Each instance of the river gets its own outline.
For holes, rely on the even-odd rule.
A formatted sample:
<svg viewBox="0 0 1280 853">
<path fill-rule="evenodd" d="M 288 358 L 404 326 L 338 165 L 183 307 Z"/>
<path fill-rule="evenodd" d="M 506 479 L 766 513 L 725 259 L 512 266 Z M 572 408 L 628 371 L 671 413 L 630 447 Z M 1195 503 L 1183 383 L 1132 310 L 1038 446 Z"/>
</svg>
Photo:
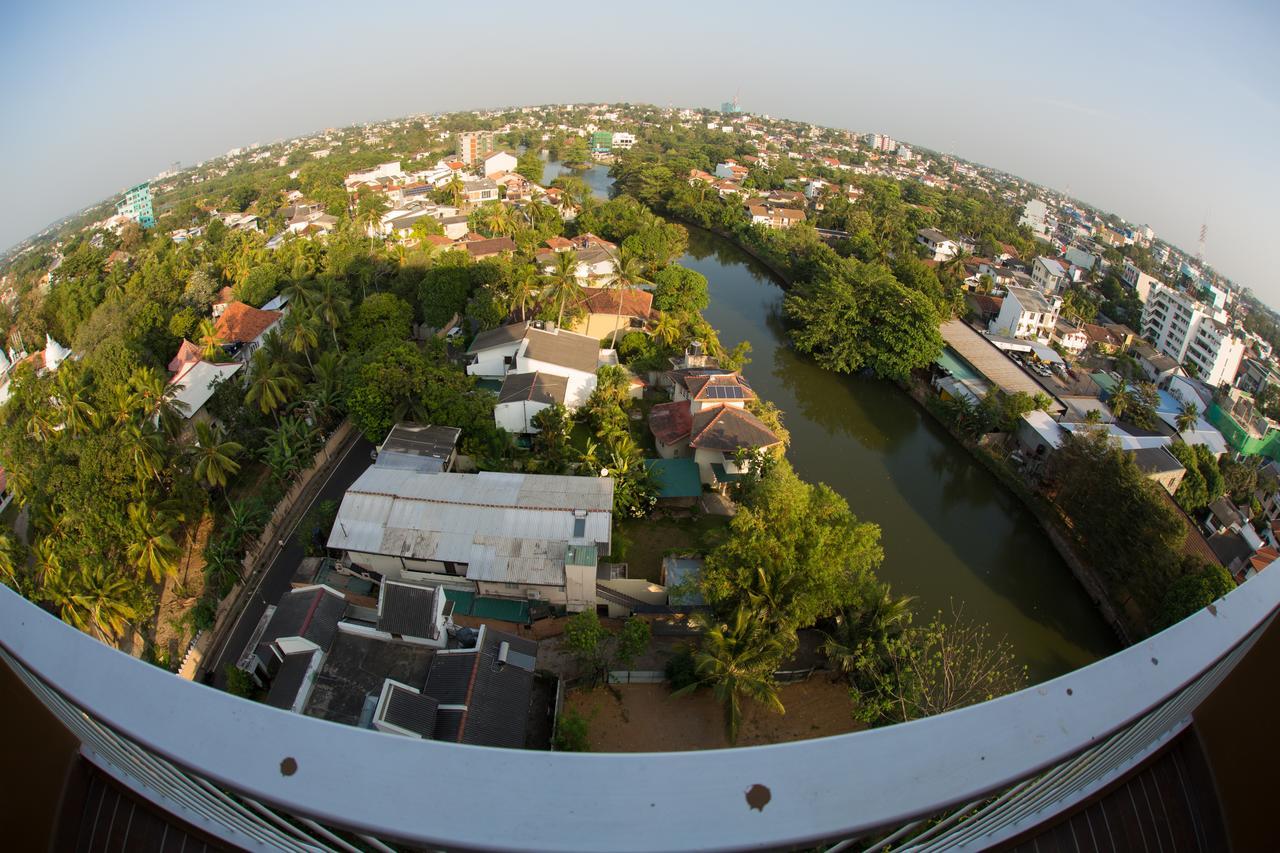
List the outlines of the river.
<svg viewBox="0 0 1280 853">
<path fill-rule="evenodd" d="M 800 477 L 826 483 L 847 499 L 858 518 L 880 525 L 885 556 L 879 575 L 898 593 L 914 596 L 919 620 L 938 610 L 962 609 L 964 616 L 990 624 L 993 635 L 1008 638 L 1035 683 L 1074 669 L 1118 649 L 1116 638 L 1032 515 L 906 394 L 889 382 L 833 374 L 801 358 L 787 344 L 781 316 L 782 289 L 770 271 L 724 238 L 691 227 L 688 253 L 678 262 L 707 276 L 711 303 L 703 315 L 718 330 L 726 349 L 744 339 L 752 343 L 751 362 L 743 372 L 759 395 L 781 407 L 792 440 L 787 455 Z M 607 197 L 609 178 L 605 166 L 579 173 L 601 197 Z"/>
</svg>

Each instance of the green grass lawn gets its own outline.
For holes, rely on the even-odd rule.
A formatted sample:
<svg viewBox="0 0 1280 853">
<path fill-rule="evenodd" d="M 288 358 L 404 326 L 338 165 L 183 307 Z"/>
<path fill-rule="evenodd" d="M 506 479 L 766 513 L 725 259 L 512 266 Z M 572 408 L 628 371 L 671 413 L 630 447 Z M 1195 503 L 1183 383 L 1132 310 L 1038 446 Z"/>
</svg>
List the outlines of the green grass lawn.
<svg viewBox="0 0 1280 853">
<path fill-rule="evenodd" d="M 689 552 L 701 550 L 705 535 L 708 531 L 725 528 L 730 520 L 725 517 L 700 514 L 688 519 L 663 518 L 659 519 L 629 519 L 616 522 L 614 534 L 616 539 L 620 533 L 632 541 L 624 559 L 617 562 L 628 562 L 628 577 L 633 578 L 643 578 L 656 583 L 660 581 L 662 557 L 671 552 Z"/>
</svg>

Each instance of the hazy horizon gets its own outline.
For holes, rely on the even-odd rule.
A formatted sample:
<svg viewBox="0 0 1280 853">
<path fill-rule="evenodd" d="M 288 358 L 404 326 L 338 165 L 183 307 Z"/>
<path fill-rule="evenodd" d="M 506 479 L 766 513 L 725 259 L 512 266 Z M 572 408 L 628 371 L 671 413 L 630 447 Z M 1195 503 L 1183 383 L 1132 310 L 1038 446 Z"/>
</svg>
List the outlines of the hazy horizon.
<svg viewBox="0 0 1280 853">
<path fill-rule="evenodd" d="M 1025 178 L 1156 230 L 1159 236 L 1194 254 L 1202 222 L 1209 226 L 1204 260 L 1272 305 L 1280 305 L 1280 281 L 1271 271 L 1268 235 L 1280 222 L 1272 200 L 1280 174 L 1266 147 L 1280 129 L 1280 104 L 1268 85 L 1277 78 L 1280 60 L 1270 44 L 1280 32 L 1280 10 L 1258 3 L 1216 8 L 1178 3 L 1119 9 L 1096 3 L 1076 4 L 1078 25 L 1061 20 L 1061 13 L 1001 2 L 960 14 L 944 3 L 889 8 L 818 4 L 800 18 L 759 3 L 713 4 L 695 9 L 664 2 L 639 10 L 599 9 L 589 14 L 489 5 L 490 20 L 464 28 L 425 7 L 375 13 L 322 4 L 240 11 L 141 4 L 127 9 L 73 3 L 4 10 L 1 40 L 9 133 L 0 139 L 0 160 L 16 202 L 0 212 L 0 246 L 10 247 L 56 221 L 180 162 L 184 168 L 246 145 L 301 136 L 322 129 L 417 114 L 540 104 L 623 102 L 713 108 L 739 91 L 746 111 L 858 131 L 876 131 Z"/>
</svg>

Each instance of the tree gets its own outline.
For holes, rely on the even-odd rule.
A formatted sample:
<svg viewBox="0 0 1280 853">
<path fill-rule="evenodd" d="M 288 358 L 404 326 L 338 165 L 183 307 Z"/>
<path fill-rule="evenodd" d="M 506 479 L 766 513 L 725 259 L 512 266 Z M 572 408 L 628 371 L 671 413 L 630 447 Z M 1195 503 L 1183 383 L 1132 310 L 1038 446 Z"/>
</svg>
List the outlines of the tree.
<svg viewBox="0 0 1280 853">
<path fill-rule="evenodd" d="M 673 346 L 680 340 L 682 329 L 680 322 L 675 314 L 670 312 L 661 312 L 657 317 L 651 330 L 654 338 L 668 348 Z"/>
<path fill-rule="evenodd" d="M 614 271 L 605 286 L 611 291 L 616 301 L 615 324 L 610 348 L 616 349 L 618 332 L 621 321 L 621 315 L 625 292 L 638 285 L 650 283 L 643 277 L 642 264 L 638 256 L 625 248 L 613 256 Z"/>
<path fill-rule="evenodd" d="M 702 576 L 702 590 L 710 604 L 722 609 L 731 608 L 747 589 L 768 590 L 765 617 L 773 630 L 790 640 L 796 629 L 814 624 L 818 620 L 856 602 L 865 582 L 883 558 L 878 526 L 857 520 L 845 500 L 823 484 L 811 484 L 802 480 L 782 461 L 742 493 L 739 510 L 729 525 L 727 538 L 708 553 Z"/>
<path fill-rule="evenodd" d="M 517 166 L 515 171 L 531 183 L 536 184 L 541 183 L 544 170 L 544 164 L 537 151 L 531 145 L 517 158 Z"/>
<path fill-rule="evenodd" d="M 708 625 L 694 659 L 697 681 L 672 693 L 672 697 L 686 694 L 700 686 L 709 686 L 724 711 L 726 736 L 731 744 L 736 742 L 742 719 L 742 703 L 744 699 L 753 700 L 779 713 L 785 713 L 773 674 L 784 655 L 783 646 L 764 622 L 754 616 L 747 607 L 739 605 L 725 622 Z"/>
<path fill-rule="evenodd" d="M 1183 404 L 1180 412 L 1175 421 L 1175 427 L 1179 433 L 1185 432 L 1194 429 L 1199 420 L 1199 411 L 1198 406 L 1194 403 L 1189 402 Z"/>
<path fill-rule="evenodd" d="M 562 325 L 566 302 L 571 299 L 577 300 L 581 294 L 577 277 L 578 259 L 576 251 L 570 250 L 556 253 L 555 268 L 550 278 L 546 296 L 558 305 L 557 327 Z"/>
<path fill-rule="evenodd" d="M 441 189 L 443 195 L 454 208 L 461 208 L 465 199 L 465 185 L 460 175 L 455 172 L 448 181 Z"/>
<path fill-rule="evenodd" d="M 337 327 L 346 319 L 350 310 L 351 302 L 338 282 L 331 278 L 323 278 L 320 283 L 315 300 L 316 312 L 321 321 L 330 329 L 335 348 L 340 350 L 336 332 Z"/>
<path fill-rule="evenodd" d="M 356 351 L 368 351 L 385 341 L 398 342 L 409 339 L 412 331 L 413 309 L 407 302 L 391 293 L 376 293 L 363 300 L 354 312 L 344 329 L 344 333 L 349 346 Z"/>
<path fill-rule="evenodd" d="M 630 668 L 636 660 L 648 650 L 651 639 L 651 631 L 649 623 L 639 617 L 633 616 L 625 621 L 619 634 L 616 639 L 616 645 L 613 656 L 615 661 L 625 668 Z"/>
<path fill-rule="evenodd" d="M 653 307 L 663 312 L 671 312 L 679 316 L 693 315 L 705 309 L 709 303 L 707 287 L 707 279 L 698 272 L 673 264 L 658 271 L 653 279 L 654 286 Z"/>
<path fill-rule="evenodd" d="M 272 414 L 289 401 L 291 395 L 296 394 L 300 387 L 300 383 L 293 375 L 287 364 L 278 360 L 269 359 L 264 349 L 258 349 L 251 358 L 251 376 L 245 398 L 246 403 L 257 406 L 263 414 Z"/>
<path fill-rule="evenodd" d="M 588 719 L 575 709 L 567 709 L 557 719 L 555 736 L 553 748 L 557 751 L 566 752 L 586 752 L 590 751 Z"/>
<path fill-rule="evenodd" d="M 216 362 L 223 354 L 222 348 L 224 343 L 218 331 L 215 322 L 207 318 L 200 321 L 196 331 L 198 344 L 201 350 L 201 357 L 206 360 Z"/>
<path fill-rule="evenodd" d="M 307 362 L 309 369 L 313 369 L 310 352 L 319 346 L 319 332 L 317 318 L 308 309 L 300 307 L 290 312 L 285 321 L 282 331 L 283 336 L 291 351 L 303 354 Z"/>
<path fill-rule="evenodd" d="M 606 647 L 608 632 L 600 622 L 595 610 L 588 608 L 570 618 L 565 624 L 563 646 L 568 651 L 576 658 L 580 668 L 589 681 L 597 683 L 603 680 L 608 659 Z"/>
<path fill-rule="evenodd" d="M 366 230 L 370 239 L 370 250 L 372 253 L 375 239 L 380 232 L 383 215 L 388 211 L 388 205 L 384 196 L 379 193 L 370 193 L 362 194 L 357 204 L 357 220 Z"/>
<path fill-rule="evenodd" d="M 176 561 L 182 550 L 172 537 L 171 532 L 176 522 L 168 513 L 141 503 L 135 503 L 128 506 L 128 535 L 130 539 L 127 551 L 130 562 L 145 576 L 150 576 L 156 583 L 176 571 Z"/>
<path fill-rule="evenodd" d="M 96 634 L 106 641 L 115 644 L 123 634 L 130 623 L 138 619 L 140 615 L 132 602 L 136 597 L 134 586 L 128 578 L 99 562 L 90 562 L 64 581 L 66 589 L 59 597 L 61 619 L 87 633 Z"/>
<path fill-rule="evenodd" d="M 262 458 L 268 465 L 278 483 L 284 485 L 310 465 L 319 447 L 319 432 L 301 417 L 289 416 L 282 419 L 276 428 L 268 431 L 265 443 L 261 450 Z"/>
<path fill-rule="evenodd" d="M 1183 563 L 1183 574 L 1171 584 L 1163 599 L 1157 627 L 1162 628 L 1175 624 L 1229 593 L 1236 585 L 1230 574 L 1221 566 L 1193 558 L 1186 558 Z"/>
<path fill-rule="evenodd" d="M 894 723 L 934 715 L 992 699 L 1025 687 L 1027 682 L 1026 669 L 1017 665 L 1012 645 L 1003 639 L 993 638 L 988 627 L 965 618 L 962 611 L 954 609 L 948 619 L 940 612 L 926 627 L 905 629 L 900 636 L 886 643 L 878 667 L 860 670 L 852 692 L 856 703 L 854 717 L 873 724 Z"/>
<path fill-rule="evenodd" d="M 867 583 L 856 602 L 842 609 L 832 620 L 833 624 L 824 634 L 823 651 L 839 671 L 852 678 L 865 672 L 874 672 L 888 655 L 888 648 L 910 624 L 912 619 L 911 596 L 895 597 L 887 584 Z"/>
<path fill-rule="evenodd" d="M 193 449 L 196 459 L 193 472 L 197 480 L 211 487 L 225 488 L 231 476 L 239 470 L 240 466 L 235 458 L 245 449 L 240 444 L 226 439 L 224 427 L 202 420 L 195 423 L 196 443 Z"/>
</svg>

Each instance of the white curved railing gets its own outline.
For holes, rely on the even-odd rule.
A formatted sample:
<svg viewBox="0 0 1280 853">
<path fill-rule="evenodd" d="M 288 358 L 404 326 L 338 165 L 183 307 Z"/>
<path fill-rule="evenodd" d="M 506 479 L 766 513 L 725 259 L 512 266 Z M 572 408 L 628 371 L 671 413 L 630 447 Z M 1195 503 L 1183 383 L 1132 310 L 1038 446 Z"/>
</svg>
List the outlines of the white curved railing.
<svg viewBox="0 0 1280 853">
<path fill-rule="evenodd" d="M 0 650 L 41 697 L 116 773 L 180 815 L 198 814 L 207 832 L 224 822 L 234 843 L 270 847 L 275 842 L 252 835 L 291 832 L 320 847 L 401 842 L 448 849 L 679 850 L 787 848 L 882 834 L 963 806 L 959 813 L 909 842 L 924 847 L 969 841 L 979 845 L 1012 836 L 1095 790 L 1146 755 L 1179 728 L 1269 623 L 1280 601 L 1280 568 L 1271 567 L 1211 607 L 1158 635 L 1085 668 L 1008 696 L 931 718 L 864 732 L 770 746 L 684 753 L 576 754 L 494 749 L 407 739 L 291 714 L 185 681 L 98 643 L 0 586 Z M 290 818 L 282 827 L 262 804 Z"/>
</svg>

